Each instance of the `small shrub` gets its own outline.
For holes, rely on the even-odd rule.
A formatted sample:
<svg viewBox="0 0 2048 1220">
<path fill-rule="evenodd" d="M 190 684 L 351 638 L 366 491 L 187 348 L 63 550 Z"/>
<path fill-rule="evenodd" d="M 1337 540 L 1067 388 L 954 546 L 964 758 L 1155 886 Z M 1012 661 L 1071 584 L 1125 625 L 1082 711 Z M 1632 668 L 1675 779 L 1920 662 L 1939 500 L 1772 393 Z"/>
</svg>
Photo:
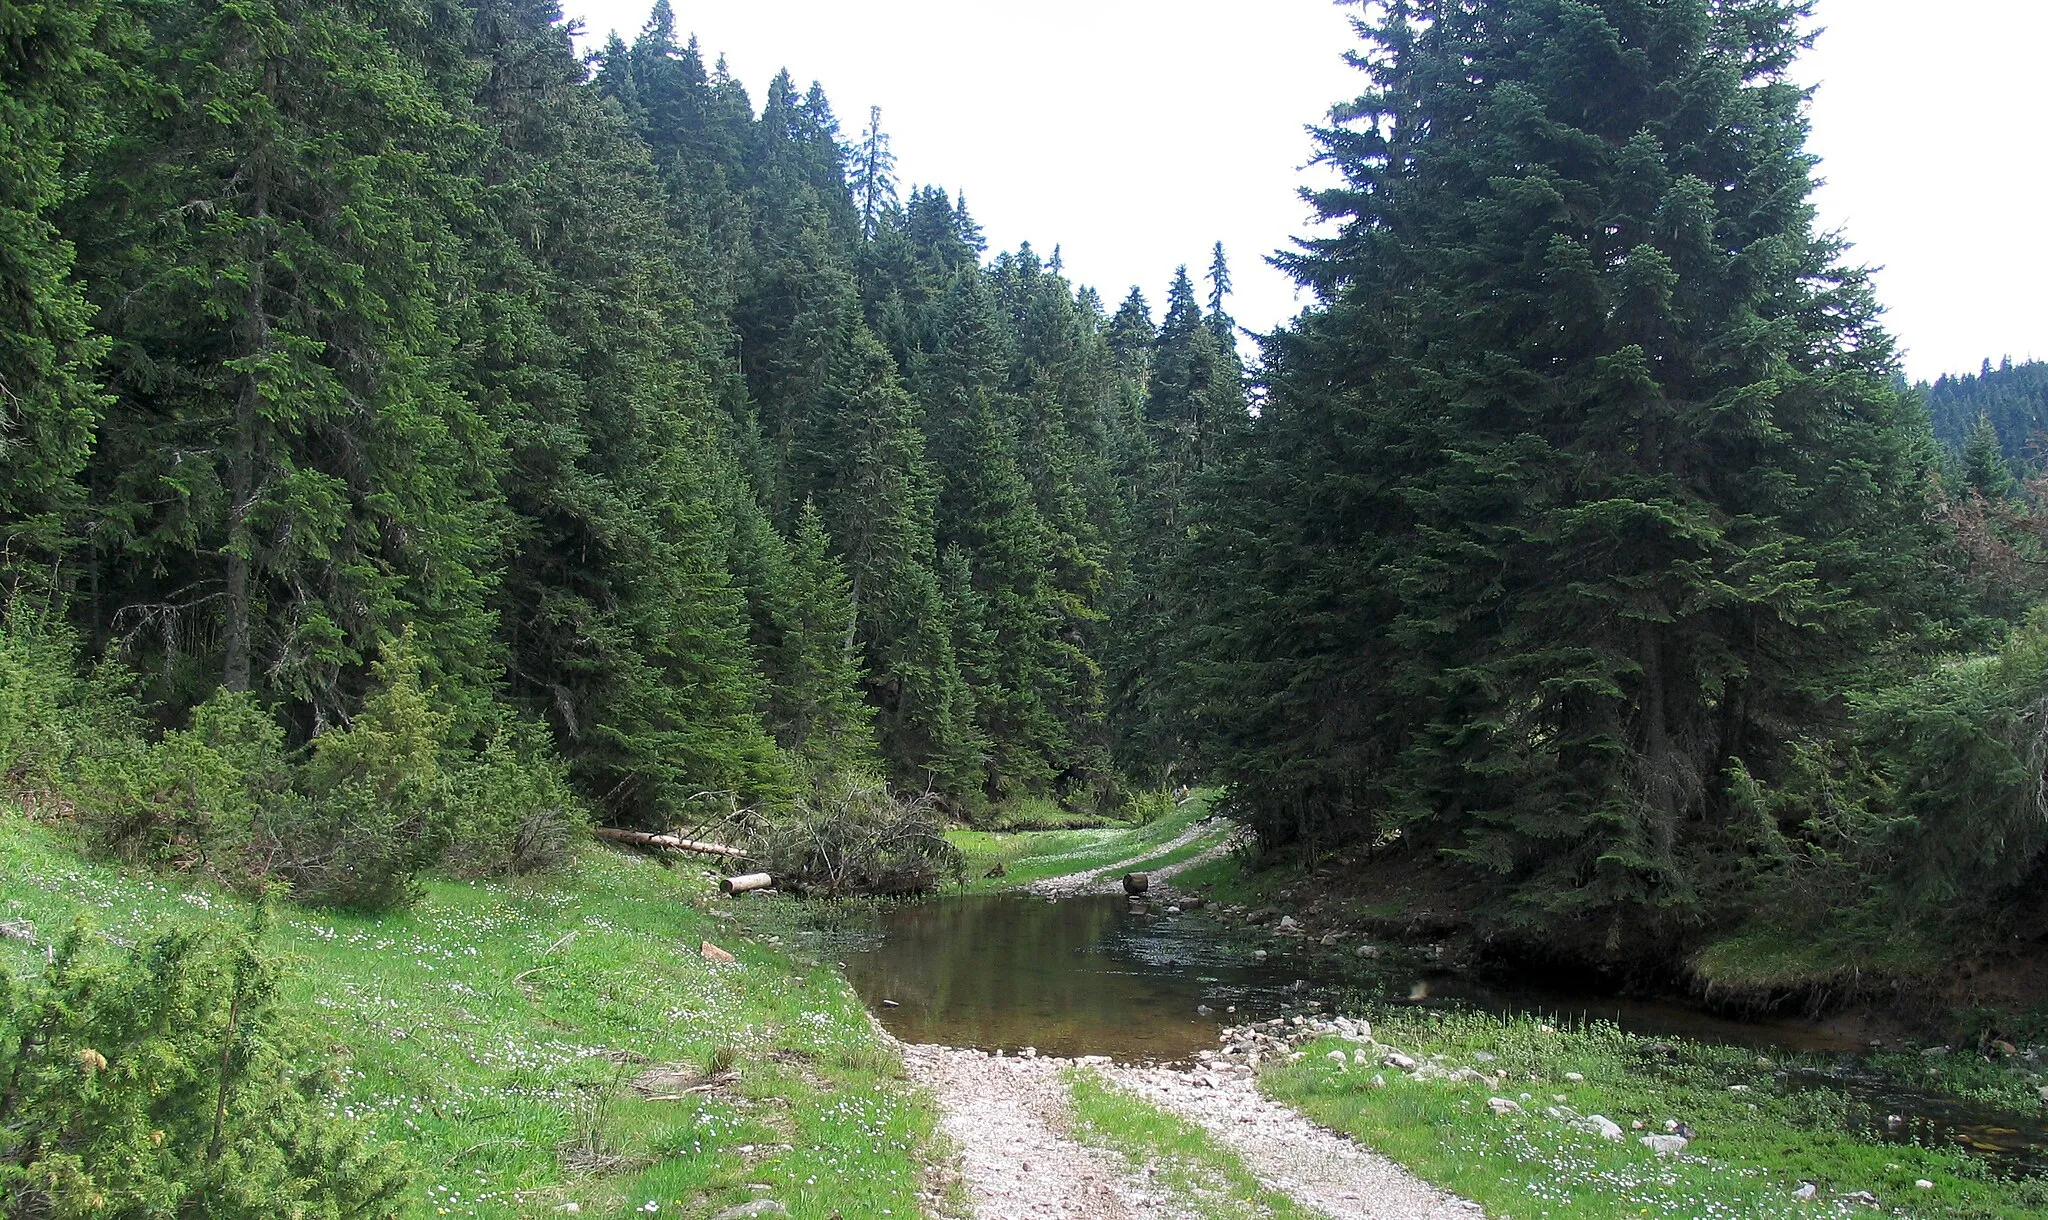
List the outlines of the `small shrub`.
<svg viewBox="0 0 2048 1220">
<path fill-rule="evenodd" d="M 1162 818 L 1169 816 L 1178 809 L 1179 803 L 1173 790 L 1162 788 L 1133 794 L 1127 814 L 1130 820 L 1140 826 L 1148 826 Z"/>
<path fill-rule="evenodd" d="M 275 972 L 257 951 L 254 933 L 180 930 L 117 959 L 98 948 L 81 924 L 63 938 L 44 977 L 24 980 L 0 969 L 0 1214 L 16 1220 L 122 1220 L 175 1216 L 230 1220 L 291 1216 L 317 1220 L 370 1220 L 400 1215 L 407 1174 L 392 1153 L 373 1148 L 355 1122 L 332 1116 L 327 1097 L 333 1079 L 305 1039 L 280 1023 L 270 1004 Z"/>
<path fill-rule="evenodd" d="M 133 677 L 112 664 L 88 672 L 79 663 L 76 638 L 59 617 L 18 601 L 0 608 L 0 786 L 50 791 L 68 783 L 80 752 L 108 741 L 122 743 L 142 741 L 142 727 L 132 691 Z"/>
<path fill-rule="evenodd" d="M 959 880 L 965 867 L 960 851 L 944 838 L 945 819 L 936 801 L 927 795 L 906 798 L 892 794 L 882 780 L 869 774 L 822 777 L 789 812 L 763 820 L 754 830 L 755 856 L 777 877 L 797 886 L 831 895 L 914 893 L 932 889 L 943 875 Z"/>
<path fill-rule="evenodd" d="M 350 726 L 318 737 L 303 773 L 300 799 L 283 801 L 263 816 L 259 832 L 268 868 L 289 883 L 296 898 L 314 905 L 384 911 L 405 904 L 415 895 L 417 874 L 440 860 L 452 839 L 454 818 L 440 759 L 451 718 L 434 707 L 421 683 L 419 657 L 403 641 L 375 666 L 379 687 Z"/>
<path fill-rule="evenodd" d="M 222 691 L 195 709 L 190 729 L 168 732 L 153 746 L 138 738 L 106 740 L 79 758 L 73 792 L 78 821 L 93 845 L 135 862 L 205 870 L 231 886 L 248 881 L 248 849 L 259 813 L 285 798 L 291 776 L 282 731 L 251 695 Z"/>
<path fill-rule="evenodd" d="M 559 863 L 588 832 L 589 815 L 570 787 L 566 768 L 557 758 L 543 728 L 506 718 L 493 732 L 478 755 L 455 768 L 450 788 L 455 832 L 444 863 L 451 871 L 468 876 L 498 876 L 530 873 Z"/>
</svg>

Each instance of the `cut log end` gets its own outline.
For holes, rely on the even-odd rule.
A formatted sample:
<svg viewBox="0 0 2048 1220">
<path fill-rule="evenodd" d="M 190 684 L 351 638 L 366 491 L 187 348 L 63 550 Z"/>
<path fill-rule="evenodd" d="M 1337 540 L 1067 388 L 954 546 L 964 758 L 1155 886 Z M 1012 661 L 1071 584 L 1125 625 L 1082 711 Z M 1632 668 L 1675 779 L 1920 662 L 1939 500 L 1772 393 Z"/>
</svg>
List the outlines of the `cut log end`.
<svg viewBox="0 0 2048 1220">
<path fill-rule="evenodd" d="M 754 873 L 725 877 L 720 882 L 720 891 L 730 896 L 768 888 L 774 885 L 774 878 L 769 873 Z"/>
</svg>

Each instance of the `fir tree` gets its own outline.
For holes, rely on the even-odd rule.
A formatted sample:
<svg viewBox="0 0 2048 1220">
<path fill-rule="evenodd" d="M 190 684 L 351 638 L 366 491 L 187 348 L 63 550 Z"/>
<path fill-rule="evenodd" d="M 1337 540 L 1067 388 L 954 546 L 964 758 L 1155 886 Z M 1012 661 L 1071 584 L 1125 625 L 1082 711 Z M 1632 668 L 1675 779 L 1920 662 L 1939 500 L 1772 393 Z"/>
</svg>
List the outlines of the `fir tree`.
<svg viewBox="0 0 2048 1220">
<path fill-rule="evenodd" d="M 1585 917 L 1611 950 L 1708 911 L 1741 820 L 1728 795 L 1731 774 L 1772 775 L 1785 755 L 1785 726 L 1822 724 L 1839 683 L 1912 623 L 1930 540 L 1914 500 L 1924 450 L 1865 283 L 1814 230 L 1802 89 L 1790 80 L 1804 6 L 1772 0 L 1495 1 L 1466 7 L 1394 2 L 1363 24 L 1369 87 L 1319 138 L 1345 182 L 1314 200 L 1342 228 L 1287 260 L 1322 304 L 1268 348 L 1272 395 L 1253 432 L 1205 498 L 1183 580 L 1201 607 L 1185 638 L 1182 703 L 1214 741 L 1214 771 L 1268 836 L 1327 840 L 1404 830 L 1408 841 L 1449 849 L 1497 879 L 1505 912 L 1524 918 Z"/>
<path fill-rule="evenodd" d="M 95 122 L 91 74 L 99 59 L 100 3 L 26 4 L 0 0 L 0 154 L 0 297 L 0 578 L 25 561 L 47 560 L 62 540 L 83 497 L 77 476 L 84 465 L 101 402 L 94 367 L 104 344 L 91 330 L 92 311 L 72 274 L 73 252 L 49 219 L 67 193 L 65 169 L 73 149 Z"/>
<path fill-rule="evenodd" d="M 1964 484 L 1988 500 L 1996 501 L 2009 497 L 2014 487 L 2014 481 L 1997 433 L 1987 412 L 1980 412 L 1965 439 L 1961 454 L 1961 474 Z"/>
<path fill-rule="evenodd" d="M 1210 291 L 1207 304 L 1209 325 L 1223 347 L 1234 347 L 1236 326 L 1225 310 L 1225 305 L 1233 290 L 1233 284 L 1223 244 L 1219 240 L 1214 247 L 1207 279 Z"/>
<path fill-rule="evenodd" d="M 812 504 L 805 503 L 790 549 L 791 602 L 778 658 L 772 716 L 786 747 L 824 773 L 862 769 L 874 759 L 873 712 L 863 701 L 866 677 L 858 650 L 850 642 L 856 626 L 850 583 L 842 566 L 832 554 L 820 514 Z"/>
<path fill-rule="evenodd" d="M 786 579 L 781 541 L 761 518 L 726 445 L 708 370 L 719 358 L 696 324 L 692 302 L 672 295 L 683 255 L 665 220 L 661 185 L 643 145 L 583 84 L 584 72 L 552 0 L 484 0 L 477 8 L 478 51 L 489 65 L 480 104 L 495 133 L 486 170 L 494 190 L 467 232 L 478 291 L 464 346 L 473 392 L 503 433 L 514 544 L 500 597 L 501 632 L 511 659 L 509 691 L 550 721 L 573 774 L 614 820 L 661 825 L 683 814 L 682 802 L 700 790 L 730 791 L 749 803 L 785 792 L 787 775 L 759 716 L 770 696 L 749 641 L 748 603 L 731 578 Z M 779 596 L 779 589 L 755 589 L 757 601 Z"/>
<path fill-rule="evenodd" d="M 127 98 L 91 170 L 94 188 L 66 213 L 113 341 L 109 388 L 116 394 L 90 474 L 99 515 L 94 545 L 128 559 L 101 568 L 96 618 L 145 654 L 162 656 L 175 693 L 192 698 L 219 684 L 291 702 L 309 731 L 345 718 L 377 646 L 407 622 L 418 623 L 435 671 L 454 689 L 481 690 L 495 670 L 486 600 L 500 542 L 488 429 L 447 379 L 439 281 L 456 277 L 446 217 L 462 190 L 441 159 L 468 142 L 414 62 L 396 52 L 411 13 L 266 0 L 228 5 L 202 2 L 152 9 L 148 43 L 131 67 L 153 92 Z"/>
<path fill-rule="evenodd" d="M 869 125 L 862 135 L 854 166 L 853 191 L 860 216 L 862 239 L 867 242 L 873 241 L 885 220 L 898 206 L 898 189 L 895 174 L 895 157 L 891 150 L 889 137 L 881 128 L 881 107 L 873 106 L 870 112 Z"/>
</svg>

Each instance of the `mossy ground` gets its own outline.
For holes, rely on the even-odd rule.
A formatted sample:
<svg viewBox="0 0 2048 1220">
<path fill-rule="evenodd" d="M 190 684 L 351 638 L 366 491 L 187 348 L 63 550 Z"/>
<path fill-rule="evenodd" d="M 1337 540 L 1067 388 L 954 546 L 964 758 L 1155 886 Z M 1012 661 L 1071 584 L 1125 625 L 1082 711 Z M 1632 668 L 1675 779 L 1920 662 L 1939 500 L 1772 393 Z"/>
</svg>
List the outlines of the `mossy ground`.
<svg viewBox="0 0 2048 1220">
<path fill-rule="evenodd" d="M 340 1107 L 404 1149 L 418 1172 L 412 1216 L 550 1216 L 574 1202 L 582 1215 L 702 1214 L 755 1197 L 757 1183 L 799 1218 L 917 1216 L 934 1123 L 929 1104 L 903 1082 L 899 1065 L 834 967 L 791 949 L 800 920 L 781 900 L 718 901 L 703 870 L 590 847 L 563 873 L 508 884 L 429 881 L 423 900 L 405 912 L 376 918 L 283 908 L 265 941 L 289 966 L 280 1002 L 321 1034 L 345 1067 Z M 218 891 L 82 859 L 57 833 L 0 810 L 0 919 L 27 920 L 52 935 L 82 914 L 116 944 L 133 944 L 174 923 L 246 917 L 245 904 Z M 675 1064 L 690 1072 L 730 1067 L 730 1081 L 672 1101 L 648 1101 L 629 1085 L 654 1064 Z M 0 940 L 0 964 L 18 971 L 40 969 L 40 950 Z M 703 939 L 732 951 L 735 964 L 711 964 L 698 954 Z"/>
</svg>

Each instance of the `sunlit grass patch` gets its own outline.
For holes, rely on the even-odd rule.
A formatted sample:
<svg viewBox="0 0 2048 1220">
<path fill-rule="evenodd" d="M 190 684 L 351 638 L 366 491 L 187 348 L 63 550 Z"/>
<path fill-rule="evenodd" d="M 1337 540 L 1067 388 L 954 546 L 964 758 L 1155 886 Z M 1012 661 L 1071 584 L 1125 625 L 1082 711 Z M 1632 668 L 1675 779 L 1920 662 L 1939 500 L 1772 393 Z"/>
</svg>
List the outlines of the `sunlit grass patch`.
<svg viewBox="0 0 2048 1220">
<path fill-rule="evenodd" d="M 797 1217 L 913 1215 L 933 1121 L 927 1102 L 900 1080 L 900 1067 L 849 988 L 829 965 L 792 956 L 780 943 L 791 926 L 778 900 L 719 901 L 701 869 L 590 847 L 564 874 L 508 884 L 430 881 L 418 906 L 383 918 L 283 908 L 265 943 L 288 960 L 281 1001 L 321 1032 L 344 1069 L 339 1108 L 403 1149 L 419 1170 L 413 1216 L 539 1216 L 575 1202 L 583 1215 L 633 1214 L 652 1200 L 665 1213 L 712 1210 L 751 1198 L 760 1182 Z M 11 812 L 0 812 L 0 917 L 54 934 L 81 912 L 119 943 L 135 943 L 176 922 L 239 918 L 244 905 L 215 891 L 82 860 L 59 837 Z M 648 1100 L 630 1086 L 647 1069 L 662 1067 L 708 1076 L 729 1068 L 732 1078 L 669 1101 Z M 40 950 L 0 939 L 0 961 L 18 969 L 40 969 Z M 736 964 L 711 964 L 697 952 L 705 939 L 732 951 Z M 861 1179 L 858 1189 L 819 1187 L 835 1177 Z"/>
<path fill-rule="evenodd" d="M 1002 834 L 982 831 L 955 831 L 947 836 L 966 854 L 969 891 L 980 892 L 1016 888 L 1052 877 L 1096 873 L 1112 865 L 1163 847 L 1208 816 L 1209 799 L 1201 796 L 1143 827 Z M 1212 840 L 1185 846 L 1187 855 L 1206 849 Z M 1000 865 L 1003 875 L 991 878 L 987 874 Z M 1174 861 L 1162 858 L 1151 866 Z M 1175 852 L 1174 859 L 1187 858 Z"/>
<path fill-rule="evenodd" d="M 1393 1010 L 1375 1014 L 1376 1039 L 1430 1065 L 1416 1076 L 1380 1066 L 1335 1065 L 1326 1052 L 1356 1049 L 1335 1039 L 1305 1046 L 1303 1059 L 1268 1070 L 1260 1085 L 1273 1096 L 1406 1165 L 1427 1181 L 1480 1202 L 1496 1220 L 1569 1220 L 1632 1217 L 1803 1217 L 1873 1213 L 1853 1196 L 1869 1191 L 1891 1215 L 1996 1219 L 2040 1216 L 2048 1205 L 2048 1183 L 2007 1180 L 1960 1151 L 1877 1142 L 1852 1130 L 1844 1096 L 1797 1086 L 1779 1069 L 1796 1065 L 1760 1059 L 1754 1050 L 1639 1038 L 1604 1024 L 1558 1030 L 1535 1020 Z M 1676 1122 L 1695 1133 L 1683 1155 L 1660 1155 L 1639 1142 Z M 1622 1127 L 1623 1139 L 1613 1142 L 1579 1125 L 1596 1114 Z M 1523 1112 L 1496 1116 L 1487 1103 L 1495 1096 L 1517 1102 Z M 1490 1075 L 1493 1080 L 1454 1079 L 1460 1071 Z M 1811 1201 L 1796 1197 L 1805 1182 L 1816 1187 Z"/>
<path fill-rule="evenodd" d="M 1284 1195 L 1265 1189 L 1235 1153 L 1198 1125 L 1166 1112 L 1108 1083 L 1099 1074 L 1083 1069 L 1068 1074 L 1074 1138 L 1085 1143 L 1121 1154 L 1136 1172 L 1154 1175 L 1156 1183 L 1171 1191 L 1178 1202 L 1208 1220 L 1307 1220 L 1316 1214 L 1299 1208 Z"/>
</svg>

